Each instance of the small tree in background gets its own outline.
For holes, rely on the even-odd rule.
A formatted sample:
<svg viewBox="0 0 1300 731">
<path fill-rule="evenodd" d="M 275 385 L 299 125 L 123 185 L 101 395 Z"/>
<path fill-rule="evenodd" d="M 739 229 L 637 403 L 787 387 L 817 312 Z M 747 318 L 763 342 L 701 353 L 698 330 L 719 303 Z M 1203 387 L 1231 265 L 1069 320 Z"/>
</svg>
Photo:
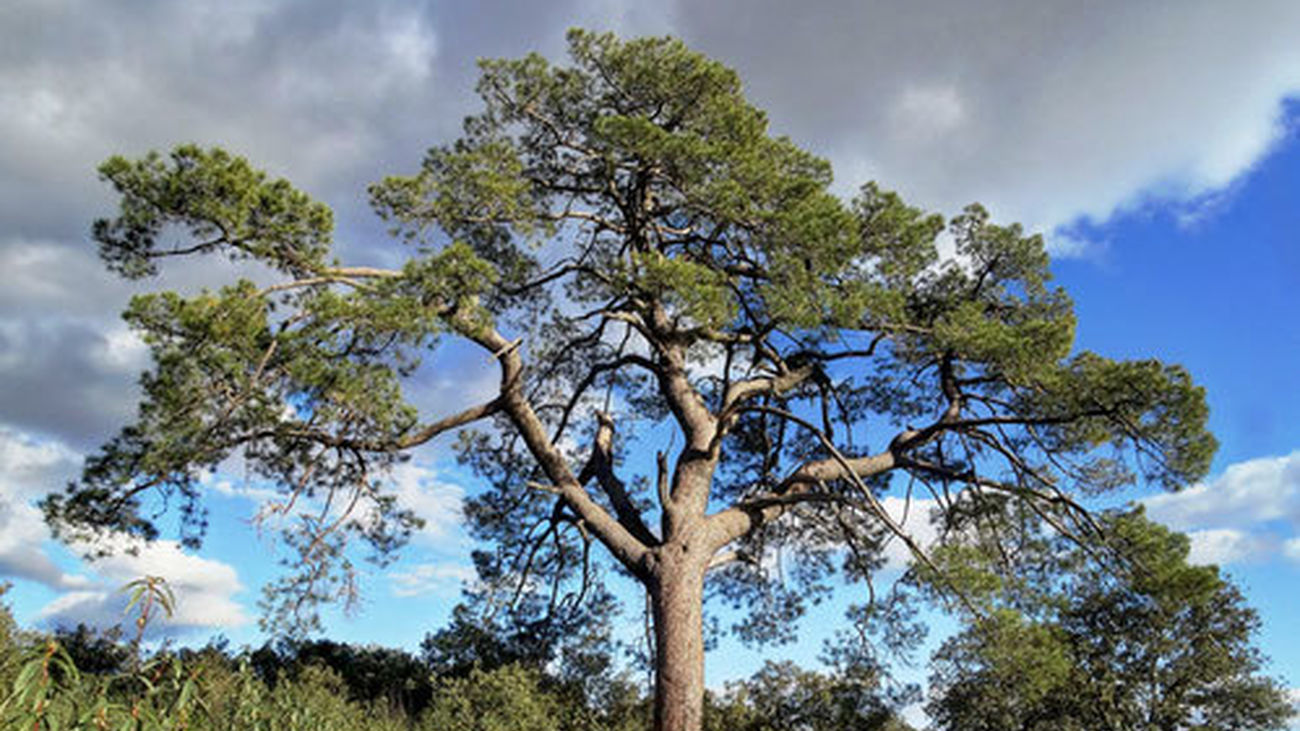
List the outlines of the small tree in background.
<svg viewBox="0 0 1300 731">
<path fill-rule="evenodd" d="M 1004 524 L 1006 546 L 1044 522 L 1087 543 L 1097 536 L 1077 498 L 1141 480 L 1174 489 L 1204 475 L 1214 450 L 1202 391 L 1179 366 L 1071 352 L 1075 318 L 1066 293 L 1052 286 L 1041 238 L 993 222 L 978 205 L 945 222 L 870 184 L 849 204 L 829 193 L 830 165 L 769 131 L 766 116 L 744 99 L 736 73 L 669 38 L 632 40 L 575 31 L 569 37 L 572 66 L 554 66 L 539 56 L 481 63 L 482 112 L 466 120 L 462 138 L 431 150 L 417 174 L 385 180 L 370 189 L 374 208 L 412 248 L 400 267 L 351 266 L 335 260 L 330 209 L 226 152 L 187 146 L 135 160 L 112 158 L 99 171 L 122 197 L 119 215 L 94 225 L 108 267 L 132 279 L 153 275 L 160 258 L 211 254 L 258 260 L 276 275 L 272 284 L 244 281 L 187 298 L 169 291 L 135 297 L 125 315 L 154 354 L 138 419 L 88 461 L 83 478 L 44 504 L 61 537 L 80 540 L 109 529 L 152 539 L 158 532 L 143 504 L 159 493 L 181 507 L 183 541 L 197 545 L 204 527 L 200 475 L 234 456 L 283 491 L 262 513 L 283 519 L 292 572 L 267 590 L 273 627 L 312 627 L 317 603 L 355 594 L 353 538 L 367 544 L 382 565 L 420 522 L 384 488 L 387 472 L 413 449 L 459 429 L 461 456 L 485 481 L 465 507 L 472 531 L 489 545 L 476 556 L 484 592 L 520 622 L 565 614 L 598 588 L 602 557 L 643 586 L 653 621 L 656 729 L 699 729 L 704 689 L 704 589 L 752 612 L 735 630 L 749 641 L 786 640 L 807 603 L 829 592 L 833 576 L 869 581 L 890 541 L 901 541 L 925 564 L 920 544 L 881 503 L 892 484 L 926 492 L 943 531 L 955 531 L 990 510 L 1017 509 L 1024 521 Z M 500 376 L 498 392 L 458 413 L 425 415 L 407 401 L 402 384 L 417 376 L 420 356 L 445 338 L 468 342 Z M 950 235 L 957 257 L 940 262 L 936 241 Z"/>
<path fill-rule="evenodd" d="M 723 699 L 706 705 L 706 729 L 720 731 L 910 731 L 911 727 L 899 718 L 881 693 L 877 683 L 841 673 L 821 673 L 800 668 L 792 663 L 768 661 L 752 678 L 728 684 L 728 691 Z"/>
<path fill-rule="evenodd" d="M 1175 731 L 1185 729 L 1283 730 L 1295 712 L 1282 685 L 1261 674 L 1265 660 L 1250 642 L 1259 622 L 1236 588 L 1220 576 L 1217 567 L 1188 565 L 1188 539 L 1146 520 L 1140 512 L 1111 518 L 1109 524 L 1111 540 L 1119 554 L 1134 558 L 1129 567 L 1110 566 L 1060 538 L 1043 543 L 1043 561 L 1056 565 L 1033 580 L 1037 572 L 1028 569 L 1006 592 L 988 594 L 989 612 L 967 618 L 966 629 L 946 642 L 937 653 L 928 712 L 940 728 L 967 731 L 1021 729 L 1028 731 Z"/>
</svg>

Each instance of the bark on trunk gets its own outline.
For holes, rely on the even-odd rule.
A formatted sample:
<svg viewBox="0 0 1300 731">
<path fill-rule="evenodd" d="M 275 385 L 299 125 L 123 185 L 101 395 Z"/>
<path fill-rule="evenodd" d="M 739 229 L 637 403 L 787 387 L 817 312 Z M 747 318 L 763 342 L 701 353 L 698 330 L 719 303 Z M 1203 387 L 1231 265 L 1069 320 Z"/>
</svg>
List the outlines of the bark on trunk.
<svg viewBox="0 0 1300 731">
<path fill-rule="evenodd" d="M 700 731 L 702 724 L 704 681 L 704 656 L 702 610 L 704 568 L 699 561 L 665 562 L 656 580 L 651 582 L 651 599 L 654 621 L 656 682 L 654 708 L 654 731 Z"/>
</svg>

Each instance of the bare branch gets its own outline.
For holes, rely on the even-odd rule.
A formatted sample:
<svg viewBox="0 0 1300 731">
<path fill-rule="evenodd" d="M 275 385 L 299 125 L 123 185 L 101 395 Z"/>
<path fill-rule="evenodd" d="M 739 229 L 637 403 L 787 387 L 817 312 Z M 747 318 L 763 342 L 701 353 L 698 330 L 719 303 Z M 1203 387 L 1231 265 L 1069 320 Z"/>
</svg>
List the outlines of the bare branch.
<svg viewBox="0 0 1300 731">
<path fill-rule="evenodd" d="M 649 547 L 590 497 L 576 478 L 558 447 L 549 438 L 544 425 L 522 393 L 523 362 L 518 350 L 508 348 L 509 343 L 503 335 L 488 327 L 470 328 L 466 322 L 464 329 L 465 335 L 489 352 L 504 353 L 499 359 L 502 375 L 500 406 L 549 480 L 559 489 L 564 504 L 570 507 L 621 563 L 630 571 L 639 575 L 645 570 L 644 563 Z"/>
<path fill-rule="evenodd" d="M 719 422 L 728 425 L 734 422 L 737 408 L 748 400 L 761 395 L 779 395 L 790 390 L 812 377 L 816 372 L 816 366 L 809 364 L 775 376 L 764 376 L 734 383 L 727 389 L 718 418 Z"/>
<path fill-rule="evenodd" d="M 659 541 L 648 528 L 626 490 L 624 483 L 616 475 L 613 468 L 613 456 L 612 452 L 614 425 L 612 418 L 604 411 L 596 411 L 598 426 L 590 457 L 578 477 L 578 483 L 585 484 L 594 477 L 609 498 L 619 521 L 630 533 L 647 546 L 657 545 Z"/>
</svg>

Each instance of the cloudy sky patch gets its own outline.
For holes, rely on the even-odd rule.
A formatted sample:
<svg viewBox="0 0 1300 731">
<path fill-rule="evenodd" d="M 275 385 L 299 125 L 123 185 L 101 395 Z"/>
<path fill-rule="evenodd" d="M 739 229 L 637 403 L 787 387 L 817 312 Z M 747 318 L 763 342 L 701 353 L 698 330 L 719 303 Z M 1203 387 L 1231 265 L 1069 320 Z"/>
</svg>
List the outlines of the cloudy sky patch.
<svg viewBox="0 0 1300 731">
<path fill-rule="evenodd" d="M 1300 539 L 1300 451 L 1285 456 L 1260 458 L 1231 465 L 1220 474 L 1176 493 L 1159 494 L 1143 500 L 1150 517 L 1188 534 L 1192 541 L 1193 559 L 1203 563 L 1229 564 L 1299 554 L 1293 548 Z"/>
<path fill-rule="evenodd" d="M 248 621 L 247 612 L 235 598 L 243 589 L 234 567 L 218 560 L 196 556 L 182 550 L 175 541 L 165 540 L 139 547 L 111 537 L 103 547 L 112 550 L 112 555 L 84 565 L 79 573 L 69 574 L 54 555 L 64 552 L 54 546 L 39 509 L 32 502 L 78 475 L 82 455 L 56 442 L 34 440 L 10 429 L 0 428 L 0 576 L 29 580 L 61 593 L 38 612 L 37 619 L 50 626 L 85 624 L 106 628 L 121 623 L 127 598 L 119 589 L 130 581 L 148 575 L 164 577 L 177 596 L 177 612 L 168 625 L 174 630 L 201 629 L 209 630 L 240 626 Z M 70 551 L 77 554 L 85 548 L 73 546 Z M 132 545 L 139 549 L 133 554 L 125 550 Z"/>
</svg>

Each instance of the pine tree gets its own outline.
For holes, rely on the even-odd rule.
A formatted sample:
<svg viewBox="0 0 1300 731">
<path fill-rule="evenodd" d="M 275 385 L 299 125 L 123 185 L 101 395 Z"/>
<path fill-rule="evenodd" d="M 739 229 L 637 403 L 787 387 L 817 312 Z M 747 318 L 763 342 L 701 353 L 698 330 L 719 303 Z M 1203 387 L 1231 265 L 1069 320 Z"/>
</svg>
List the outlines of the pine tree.
<svg viewBox="0 0 1300 731">
<path fill-rule="evenodd" d="M 890 540 L 902 541 L 925 563 L 921 547 L 881 504 L 894 480 L 931 489 L 948 525 L 996 494 L 1082 536 L 1090 522 L 1075 496 L 1141 480 L 1176 488 L 1204 474 L 1213 451 L 1202 390 L 1177 366 L 1072 352 L 1074 317 L 1068 296 L 1052 286 L 1042 240 L 971 206 L 948 223 L 869 183 L 850 204 L 830 193 L 830 165 L 769 130 L 765 114 L 747 102 L 735 72 L 669 38 L 630 40 L 574 30 L 568 67 L 537 57 L 481 62 L 482 112 L 466 120 L 462 138 L 430 150 L 417 173 L 378 182 L 369 192 L 375 209 L 411 249 L 401 268 L 347 266 L 334 259 L 330 209 L 227 152 L 188 146 L 132 161 L 115 156 L 99 170 L 121 196 L 121 212 L 93 229 L 108 267 L 132 278 L 154 275 L 159 258 L 210 254 L 258 260 L 279 275 L 270 286 L 243 281 L 189 298 L 167 291 L 135 297 L 125 315 L 154 354 L 138 419 L 88 461 L 83 479 L 44 504 L 55 527 L 70 540 L 109 529 L 151 539 L 158 529 L 142 506 L 161 493 L 180 506 L 184 539 L 196 545 L 204 528 L 200 476 L 233 456 L 284 491 L 262 514 L 284 516 L 295 569 L 268 590 L 273 619 L 311 626 L 315 604 L 354 592 L 355 538 L 386 560 L 420 523 L 385 490 L 384 477 L 410 450 L 459 429 L 461 456 L 486 484 L 465 506 L 473 531 L 491 547 L 476 556 L 485 591 L 501 590 L 521 618 L 562 614 L 595 589 L 603 556 L 644 586 L 651 607 L 658 730 L 698 729 L 704 685 L 703 607 L 706 581 L 722 598 L 753 610 L 738 632 L 755 641 L 783 639 L 807 602 L 827 592 L 831 575 L 869 580 Z M 430 348 L 453 338 L 477 348 L 500 374 L 498 394 L 457 414 L 420 414 L 402 390 Z M 941 261 L 936 242 L 947 236 L 957 257 Z"/>
</svg>

